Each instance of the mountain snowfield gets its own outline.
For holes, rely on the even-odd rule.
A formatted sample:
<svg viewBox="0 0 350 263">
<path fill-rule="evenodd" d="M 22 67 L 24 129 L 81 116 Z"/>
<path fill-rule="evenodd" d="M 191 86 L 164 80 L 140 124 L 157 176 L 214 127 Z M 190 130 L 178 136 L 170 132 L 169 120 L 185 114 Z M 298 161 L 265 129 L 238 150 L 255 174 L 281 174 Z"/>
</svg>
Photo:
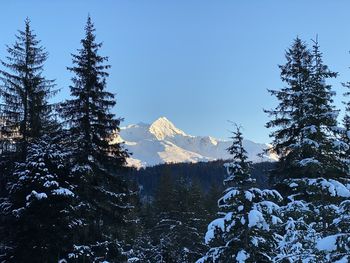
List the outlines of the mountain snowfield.
<svg viewBox="0 0 350 263">
<path fill-rule="evenodd" d="M 179 129 L 170 121 L 165 117 L 160 117 L 151 124 L 142 123 L 129 125 L 121 128 L 120 134 L 114 139 L 117 141 L 123 141 L 126 147 L 132 154 L 131 158 L 128 158 L 128 165 L 138 167 L 152 166 L 163 163 L 196 162 L 203 161 L 210 161 L 218 159 L 229 159 L 230 157 L 226 150 L 231 144 L 231 140 L 221 140 L 208 136 L 192 136 Z M 249 159 L 254 162 L 269 161 L 274 161 L 278 158 L 273 154 L 269 154 L 259 158 L 258 154 L 268 147 L 268 144 L 256 143 L 249 140 L 244 140 L 244 146 L 248 153 Z"/>
</svg>

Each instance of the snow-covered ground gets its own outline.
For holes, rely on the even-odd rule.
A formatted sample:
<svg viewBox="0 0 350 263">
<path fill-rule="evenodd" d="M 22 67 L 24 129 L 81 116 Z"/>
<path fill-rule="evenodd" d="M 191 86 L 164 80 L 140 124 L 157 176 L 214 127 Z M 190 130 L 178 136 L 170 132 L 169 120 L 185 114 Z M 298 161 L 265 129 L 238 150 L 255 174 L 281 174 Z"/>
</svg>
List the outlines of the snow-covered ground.
<svg viewBox="0 0 350 263">
<path fill-rule="evenodd" d="M 170 121 L 166 117 L 162 117 L 150 124 L 141 123 L 126 126 L 121 128 L 120 136 L 114 139 L 120 141 L 124 141 L 126 147 L 133 155 L 128 161 L 129 164 L 137 167 L 146 166 L 150 166 L 162 163 L 168 163 L 208 161 L 219 159 L 227 159 L 230 157 L 226 150 L 231 145 L 231 141 L 218 139 L 208 136 L 192 136 L 179 129 Z M 276 156 L 273 153 L 263 157 L 256 156 L 269 146 L 267 144 L 257 143 L 245 139 L 244 146 L 248 152 L 249 159 L 254 162 L 270 160 L 277 160 Z"/>
</svg>

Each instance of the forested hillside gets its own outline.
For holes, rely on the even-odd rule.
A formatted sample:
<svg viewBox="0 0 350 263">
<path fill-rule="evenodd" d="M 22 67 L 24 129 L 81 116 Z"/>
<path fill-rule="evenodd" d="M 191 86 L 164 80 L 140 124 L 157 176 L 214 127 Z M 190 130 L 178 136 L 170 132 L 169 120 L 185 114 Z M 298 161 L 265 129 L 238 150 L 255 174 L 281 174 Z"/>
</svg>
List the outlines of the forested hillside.
<svg viewBox="0 0 350 263">
<path fill-rule="evenodd" d="M 169 176 L 175 180 L 179 178 L 183 178 L 189 181 L 198 183 L 204 193 L 207 193 L 212 186 L 216 186 L 220 189 L 223 185 L 223 181 L 226 176 L 226 169 L 223 164 L 228 161 L 221 160 L 217 160 L 219 161 L 192 163 L 186 163 L 166 164 L 158 165 L 151 167 L 142 168 L 138 170 L 134 168 L 128 171 L 127 178 L 134 180 L 140 186 L 141 196 L 154 196 L 155 190 L 157 187 L 162 176 Z M 256 179 L 257 183 L 260 188 L 269 188 L 269 180 L 268 175 L 270 170 L 272 170 L 275 164 L 274 162 L 262 162 L 252 164 L 252 177 Z"/>
</svg>

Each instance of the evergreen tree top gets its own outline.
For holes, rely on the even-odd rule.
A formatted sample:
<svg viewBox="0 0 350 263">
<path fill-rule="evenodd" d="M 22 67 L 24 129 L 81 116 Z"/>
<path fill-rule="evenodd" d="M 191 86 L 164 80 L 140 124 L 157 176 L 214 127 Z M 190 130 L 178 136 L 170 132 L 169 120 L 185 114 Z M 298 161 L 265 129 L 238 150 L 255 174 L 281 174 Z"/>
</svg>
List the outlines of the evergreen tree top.
<svg viewBox="0 0 350 263">
<path fill-rule="evenodd" d="M 0 109 L 4 127 L 0 132 L 6 134 L 2 135 L 9 140 L 13 139 L 16 145 L 12 145 L 11 150 L 21 151 L 24 156 L 26 144 L 33 139 L 38 138 L 48 131 L 52 121 L 53 104 L 49 104 L 48 99 L 56 94 L 58 90 L 53 90 L 54 85 L 54 80 L 48 80 L 43 75 L 44 67 L 44 63 L 48 57 L 48 54 L 31 28 L 30 21 L 28 17 L 25 21 L 25 30 L 18 30 L 15 43 L 7 46 L 7 50 L 8 54 L 6 60 L 0 60 L 4 69 L 0 69 L 0 79 L 2 83 L 0 87 L 0 95 L 4 103 Z"/>
<path fill-rule="evenodd" d="M 24 31 L 18 29 L 18 33 L 16 36 L 15 34 L 16 40 L 13 46 L 7 45 L 7 50 L 9 54 L 6 58 L 9 62 L 1 61 L 1 62 L 5 67 L 9 68 L 13 71 L 19 73 L 23 73 L 24 70 L 29 70 L 34 73 L 42 71 L 42 65 L 46 60 L 48 56 L 48 53 L 43 46 L 40 45 L 41 40 L 38 40 L 36 35 L 31 28 L 30 19 L 26 17 L 25 23 L 25 27 Z"/>
<path fill-rule="evenodd" d="M 108 77 L 110 75 L 105 70 L 109 69 L 111 65 L 103 65 L 102 62 L 108 61 L 108 57 L 105 57 L 98 55 L 98 50 L 102 47 L 102 43 L 96 43 L 96 37 L 95 32 L 96 30 L 90 16 L 88 16 L 86 25 L 84 29 L 85 31 L 85 37 L 81 40 L 82 48 L 78 49 L 78 54 L 72 54 L 73 62 L 76 66 L 74 67 L 68 67 L 68 71 L 69 70 L 74 72 L 81 77 L 87 76 L 86 73 L 87 71 L 94 74 L 100 78 Z M 104 79 L 101 80 L 104 82 Z M 95 80 L 91 80 L 92 82 Z"/>
<path fill-rule="evenodd" d="M 73 67 L 67 67 L 74 75 L 72 78 L 72 84 L 70 87 L 72 98 L 61 104 L 60 112 L 68 125 L 73 142 L 75 157 L 78 165 L 78 169 L 83 168 L 89 170 L 89 167 L 97 167 L 102 170 L 113 167 L 119 167 L 125 163 L 128 156 L 127 152 L 119 142 L 112 142 L 114 132 L 119 132 L 119 126 L 122 119 L 117 117 L 110 111 L 116 104 L 114 93 L 107 91 L 106 77 L 110 74 L 106 71 L 110 66 L 103 63 L 109 59 L 98 54 L 99 49 L 103 43 L 96 43 L 95 28 L 89 15 L 87 21 L 85 28 L 85 36 L 81 41 L 82 47 L 78 50 L 77 54 L 72 54 Z"/>
<path fill-rule="evenodd" d="M 232 162 L 224 164 L 227 169 L 228 177 L 224 180 L 225 184 L 231 184 L 231 183 L 240 185 L 249 181 L 253 181 L 250 175 L 251 163 L 248 159 L 247 152 L 243 146 L 243 135 L 241 129 L 242 128 L 235 123 L 235 129 L 232 133 L 232 137 L 230 137 L 233 141 L 231 146 L 227 150 L 232 156 Z"/>
<path fill-rule="evenodd" d="M 344 143 L 338 139 L 339 128 L 337 126 L 337 119 L 338 113 L 333 104 L 333 97 L 336 93 L 332 90 L 332 86 L 326 83 L 327 79 L 336 77 L 337 73 L 330 70 L 323 62 L 317 38 L 313 41 L 313 45 L 311 49 L 300 39 L 296 38 L 291 46 L 286 52 L 286 58 L 287 62 L 279 67 L 281 71 L 281 79 L 286 85 L 279 90 L 270 90 L 269 92 L 279 100 L 278 106 L 273 109 L 264 111 L 273 119 L 266 123 L 266 128 L 276 128 L 269 136 L 273 137 L 272 150 L 278 154 L 280 158 L 279 165 L 280 173 L 283 177 L 287 177 L 292 174 L 296 177 L 304 176 L 313 177 L 324 176 L 327 174 L 343 173 L 345 167 L 343 163 L 335 154 L 343 148 Z"/>
</svg>

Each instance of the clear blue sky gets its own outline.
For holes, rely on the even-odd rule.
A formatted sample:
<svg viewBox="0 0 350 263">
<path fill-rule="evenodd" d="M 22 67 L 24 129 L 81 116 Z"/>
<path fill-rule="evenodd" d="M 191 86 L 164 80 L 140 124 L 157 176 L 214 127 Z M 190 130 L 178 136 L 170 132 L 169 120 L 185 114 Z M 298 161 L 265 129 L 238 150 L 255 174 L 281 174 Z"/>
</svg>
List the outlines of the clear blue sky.
<svg viewBox="0 0 350 263">
<path fill-rule="evenodd" d="M 46 76 L 57 80 L 58 87 L 62 89 L 56 100 L 60 100 L 68 97 L 71 74 L 65 70 L 71 63 L 71 55 L 79 46 L 88 13 L 90 13 L 97 29 L 97 39 L 105 44 L 99 54 L 109 56 L 112 67 L 108 81 L 108 89 L 117 94 L 116 114 L 125 118 L 123 125 L 140 122 L 150 122 L 161 116 L 166 116 L 185 132 L 195 135 L 210 135 L 221 138 L 228 138 L 230 126 L 227 120 L 243 124 L 246 138 L 259 142 L 269 142 L 268 131 L 264 126 L 268 118 L 263 112 L 263 108 L 272 108 L 277 102 L 266 92 L 268 88 L 281 88 L 278 65 L 284 63 L 284 51 L 296 36 L 308 41 L 318 34 L 325 61 L 332 69 L 339 72 L 340 76 L 334 83 L 335 90 L 340 94 L 344 91 L 340 83 L 346 81 L 350 81 L 350 14 L 350 1 L 294 0 L 287 1 L 279 0 L 233 1 L 179 0 L 175 1 L 157 0 L 138 1 L 134 0 L 1 0 L 0 33 L 0 58 L 5 58 L 5 44 L 12 44 L 17 29 L 23 29 L 24 19 L 28 16 L 32 21 L 32 26 L 50 55 L 46 65 Z M 340 95 L 335 102 L 342 108 Z"/>
</svg>

